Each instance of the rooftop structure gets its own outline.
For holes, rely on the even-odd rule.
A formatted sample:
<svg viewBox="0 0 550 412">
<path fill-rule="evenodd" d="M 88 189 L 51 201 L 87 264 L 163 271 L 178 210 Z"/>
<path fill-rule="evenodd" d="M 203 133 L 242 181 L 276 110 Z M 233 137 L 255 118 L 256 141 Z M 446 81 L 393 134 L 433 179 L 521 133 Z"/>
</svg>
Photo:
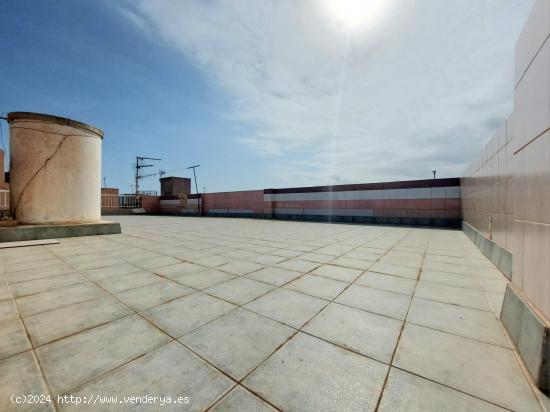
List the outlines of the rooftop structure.
<svg viewBox="0 0 550 412">
<path fill-rule="evenodd" d="M 414 410 L 541 410 L 535 388 L 520 365 L 519 358 L 498 319 L 507 280 L 462 232 L 454 230 L 255 220 L 152 216 L 120 216 L 124 233 L 116 235 L 60 239 L 60 244 L 2 251 L 0 255 L 4 266 L 1 292 L 0 403 L 8 406 L 11 393 L 36 393 L 85 397 L 114 397 L 154 395 L 189 398 L 188 410 L 379 410 L 383 411 Z M 79 410 L 92 410 L 98 406 L 80 404 Z M 71 406 L 61 402 L 56 405 L 62 410 Z"/>
</svg>

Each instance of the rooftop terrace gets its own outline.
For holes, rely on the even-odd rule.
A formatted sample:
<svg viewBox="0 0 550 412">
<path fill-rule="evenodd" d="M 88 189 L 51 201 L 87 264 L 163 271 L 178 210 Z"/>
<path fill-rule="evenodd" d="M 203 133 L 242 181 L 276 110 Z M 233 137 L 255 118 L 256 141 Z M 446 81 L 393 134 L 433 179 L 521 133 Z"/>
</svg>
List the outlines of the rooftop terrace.
<svg viewBox="0 0 550 412">
<path fill-rule="evenodd" d="M 261 411 L 266 410 L 378 410 L 382 411 L 441 410 L 542 410 L 537 397 L 498 318 L 507 280 L 461 231 L 417 228 L 190 217 L 120 216 L 123 234 L 60 239 L 60 244 L 1 250 L 3 272 L 0 276 L 0 406 L 16 409 L 72 409 L 111 410 L 115 407 L 99 397 L 117 396 L 120 409 L 129 409 L 122 396 L 152 396 L 189 397 L 186 405 L 138 405 L 145 409 Z M 9 398 L 13 394 L 31 394 L 74 395 L 93 405 L 62 403 L 13 405 Z"/>
</svg>

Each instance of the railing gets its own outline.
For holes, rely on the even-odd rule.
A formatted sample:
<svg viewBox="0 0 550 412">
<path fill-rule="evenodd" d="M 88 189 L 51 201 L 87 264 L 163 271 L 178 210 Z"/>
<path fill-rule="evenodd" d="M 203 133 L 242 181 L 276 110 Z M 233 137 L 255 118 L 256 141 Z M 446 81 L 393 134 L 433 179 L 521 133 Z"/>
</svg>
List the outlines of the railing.
<svg viewBox="0 0 550 412">
<path fill-rule="evenodd" d="M 0 211 L 3 211 L 10 210 L 10 191 L 8 190 L 0 190 Z"/>
<path fill-rule="evenodd" d="M 130 195 L 101 194 L 101 208 L 141 208 L 141 196 Z"/>
</svg>

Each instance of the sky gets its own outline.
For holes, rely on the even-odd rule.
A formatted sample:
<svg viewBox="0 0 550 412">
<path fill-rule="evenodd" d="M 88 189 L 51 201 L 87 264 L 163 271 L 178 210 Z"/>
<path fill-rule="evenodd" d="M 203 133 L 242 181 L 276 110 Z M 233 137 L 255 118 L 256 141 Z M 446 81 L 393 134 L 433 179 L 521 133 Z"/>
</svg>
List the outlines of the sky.
<svg viewBox="0 0 550 412">
<path fill-rule="evenodd" d="M 73 118 L 104 130 L 102 174 L 107 186 L 130 192 L 136 155 L 163 158 L 145 172 L 155 174 L 162 168 L 170 175 L 193 177 L 186 167 L 197 164 L 198 188 L 206 192 L 431 178 L 434 169 L 439 177 L 459 177 L 511 112 L 513 105 L 514 46 L 534 0 L 363 0 L 365 9 L 340 10 L 334 0 L 43 0 L 0 0 L 0 112 L 31 111 Z M 140 190 L 158 190 L 158 175 L 140 181 Z M 7 125 L 2 121 L 4 146 L 8 146 Z"/>
</svg>

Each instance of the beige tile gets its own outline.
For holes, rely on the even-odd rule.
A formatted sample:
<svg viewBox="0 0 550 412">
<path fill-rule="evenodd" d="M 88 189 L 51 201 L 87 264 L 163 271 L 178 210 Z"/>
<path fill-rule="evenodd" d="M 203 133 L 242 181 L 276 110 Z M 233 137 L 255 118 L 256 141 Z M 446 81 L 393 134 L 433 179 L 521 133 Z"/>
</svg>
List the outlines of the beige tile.
<svg viewBox="0 0 550 412">
<path fill-rule="evenodd" d="M 147 285 L 155 283 L 162 282 L 162 278 L 149 272 L 142 271 L 115 277 L 111 277 L 106 279 L 98 280 L 97 284 L 110 293 L 117 293 Z"/>
<path fill-rule="evenodd" d="M 274 412 L 277 410 L 245 389 L 241 386 L 237 386 L 217 403 L 211 410 L 213 412 Z"/>
<path fill-rule="evenodd" d="M 203 291 L 204 292 L 239 306 L 247 303 L 256 298 L 265 294 L 276 287 L 275 286 L 245 278 L 239 278 L 213 286 Z"/>
<path fill-rule="evenodd" d="M 295 328 L 299 328 L 308 321 L 322 309 L 329 302 L 307 295 L 282 288 L 278 288 L 244 306 L 245 308 Z"/>
<path fill-rule="evenodd" d="M 302 273 L 310 272 L 321 264 L 318 263 L 294 258 L 281 262 L 275 265 L 276 266 L 285 269 L 296 271 Z"/>
<path fill-rule="evenodd" d="M 236 308 L 236 306 L 216 298 L 207 295 L 203 293 L 195 293 L 152 308 L 145 311 L 143 315 L 149 319 L 160 328 L 164 330 L 172 336 L 177 337 L 189 332 L 211 321 Z"/>
<path fill-rule="evenodd" d="M 363 271 L 367 270 L 373 266 L 374 262 L 366 260 L 349 258 L 350 257 L 340 257 L 331 261 L 330 260 L 330 264 Z"/>
<path fill-rule="evenodd" d="M 10 284 L 49 277 L 68 273 L 72 273 L 76 270 L 68 265 L 64 263 L 59 263 L 58 265 L 52 266 L 39 270 L 32 269 L 28 270 L 11 273 L 6 274 L 7 279 Z"/>
<path fill-rule="evenodd" d="M 274 267 L 266 267 L 250 274 L 244 276 L 247 278 L 262 282 L 271 284 L 277 286 L 281 286 L 293 280 L 302 275 L 300 272 L 296 272 L 291 270 Z"/>
<path fill-rule="evenodd" d="M 94 269 L 84 272 L 85 276 L 91 280 L 96 281 L 112 277 L 120 276 L 142 271 L 142 269 L 127 263 L 123 263 L 116 265 Z"/>
<path fill-rule="evenodd" d="M 481 289 L 476 277 L 466 275 L 435 271 L 433 270 L 423 270 L 420 276 L 420 280 L 425 282 L 429 282 L 453 286 L 468 288 L 477 290 Z"/>
<path fill-rule="evenodd" d="M 320 276 L 336 280 L 347 282 L 351 282 L 358 278 L 363 272 L 362 270 L 354 269 L 346 267 L 338 266 L 331 264 L 325 264 L 312 271 L 311 273 Z"/>
<path fill-rule="evenodd" d="M 343 282 L 318 276 L 310 275 L 307 274 L 299 278 L 284 286 L 285 288 L 307 294 L 316 297 L 328 300 L 332 300 L 348 286 L 348 283 Z"/>
<path fill-rule="evenodd" d="M 254 272 L 264 267 L 264 266 L 256 263 L 245 261 L 234 261 L 218 267 L 218 269 L 231 274 L 239 276 Z"/>
<path fill-rule="evenodd" d="M 389 364 L 396 345 L 403 322 L 357 309 L 337 304 L 331 303 L 309 322 L 302 330 L 307 333 L 321 338 L 379 361 Z"/>
<path fill-rule="evenodd" d="M 195 292 L 195 290 L 172 281 L 165 280 L 122 292 L 116 295 L 116 297 L 126 304 L 130 306 L 135 310 L 140 311 Z"/>
<path fill-rule="evenodd" d="M 49 395 L 47 388 L 41 376 L 39 368 L 32 351 L 28 351 L 18 355 L 8 358 L 0 362 L 0 404 L 3 410 L 10 411 L 54 411 L 53 406 L 48 404 L 36 404 L 22 403 L 15 405 L 12 404 L 10 399 L 13 394 L 24 395 L 34 394 L 41 395 Z"/>
<path fill-rule="evenodd" d="M 391 368 L 388 379 L 380 405 L 378 410 L 384 412 L 417 412 L 438 411 L 461 412 L 465 411 L 476 412 L 504 412 L 505 410 L 494 405 L 450 388 L 422 378 L 395 368 Z"/>
<path fill-rule="evenodd" d="M 14 302 L 11 298 L 6 300 L 0 301 L 0 323 L 10 320 L 19 318 L 19 312 Z"/>
<path fill-rule="evenodd" d="M 404 277 L 412 279 L 417 279 L 418 275 L 418 269 L 407 266 L 397 265 L 388 263 L 384 263 L 378 262 L 370 267 L 370 271 L 380 273 L 391 275 Z"/>
<path fill-rule="evenodd" d="M 181 338 L 180 341 L 204 358 L 237 380 L 242 379 L 276 350 L 278 346 L 291 336 L 295 330 L 244 309 L 237 309 Z M 219 338 L 223 336 L 223 345 L 219 344 Z"/>
<path fill-rule="evenodd" d="M 37 354 L 49 385 L 54 394 L 64 393 L 147 352 L 152 350 L 169 340 L 167 336 L 136 315 L 133 315 L 92 329 L 49 344 L 36 349 Z"/>
<path fill-rule="evenodd" d="M 140 408 L 136 407 L 131 409 L 178 411 L 184 410 L 195 411 L 202 411 L 209 407 L 213 402 L 231 388 L 233 382 L 218 371 L 185 348 L 177 342 L 173 341 L 133 361 L 82 388 L 73 395 L 85 397 L 91 394 L 100 394 L 104 396 L 130 397 L 131 396 L 142 397 L 147 395 L 168 397 L 175 399 L 188 397 L 188 404 L 182 398 L 182 404 L 166 404 L 162 407 L 160 403 L 144 405 Z M 87 405 L 80 410 L 111 410 L 111 405 Z M 60 409 L 75 410 L 68 406 Z"/>
<path fill-rule="evenodd" d="M 182 284 L 199 290 L 203 290 L 210 287 L 236 278 L 235 276 L 224 272 L 213 269 L 202 269 L 204 270 L 193 273 L 182 275 L 172 277 L 177 282 Z"/>
<path fill-rule="evenodd" d="M 387 291 L 409 295 L 413 294 L 416 284 L 415 280 L 411 279 L 368 271 L 356 280 L 355 284 L 359 285 Z"/>
<path fill-rule="evenodd" d="M 146 270 L 150 270 L 152 272 L 156 272 L 156 270 L 166 266 L 176 264 L 181 262 L 181 260 L 168 256 L 158 256 L 160 257 L 151 258 L 140 260 L 133 262 L 134 265 Z"/>
<path fill-rule="evenodd" d="M 22 352 L 31 348 L 31 346 L 29 342 L 23 325 L 20 319 L 14 319 L 9 321 L 0 323 L 0 359 L 3 359 L 9 356 Z"/>
<path fill-rule="evenodd" d="M 263 254 L 261 255 L 255 256 L 248 259 L 252 262 L 257 263 L 263 265 L 271 265 L 276 264 L 283 261 L 287 259 L 286 257 L 277 256 L 268 254 Z"/>
<path fill-rule="evenodd" d="M 377 400 L 381 393 L 388 366 L 305 334 L 298 333 L 280 349 L 249 376 L 244 382 L 244 386 L 251 389 L 281 410 L 312 411 L 375 411 Z"/>
<path fill-rule="evenodd" d="M 104 295 L 95 299 L 89 300 L 60 308 L 36 314 L 32 316 L 26 317 L 25 321 L 31 340 L 35 346 L 44 344 L 51 341 L 80 332 L 93 327 L 122 317 L 131 314 L 131 310 L 111 297 Z"/>
<path fill-rule="evenodd" d="M 416 288 L 415 297 L 433 300 L 441 302 L 464 306 L 482 310 L 490 311 L 492 310 L 483 292 L 476 290 L 450 286 L 428 282 L 419 281 Z"/>
<path fill-rule="evenodd" d="M 450 334 L 406 323 L 394 360 L 394 365 L 405 370 L 479 398 L 513 410 L 538 410 L 538 404 L 511 350 Z"/>
<path fill-rule="evenodd" d="M 103 296 L 104 292 L 99 288 L 91 283 L 82 283 L 51 290 L 17 299 L 18 304 L 22 314 L 25 316 L 29 316 L 33 314 L 55 309 L 77 303 Z"/>
<path fill-rule="evenodd" d="M 418 325 L 424 326 L 493 344 L 505 347 L 510 347 L 510 346 L 494 313 L 479 310 L 466 307 L 438 302 L 424 299 L 414 298 L 412 302 L 407 321 Z"/>
<path fill-rule="evenodd" d="M 386 316 L 401 320 L 405 319 L 408 308 L 411 300 L 410 296 L 356 285 L 352 285 L 334 301 L 342 304 Z"/>
<path fill-rule="evenodd" d="M 88 282 L 86 278 L 80 274 L 76 273 L 68 273 L 70 274 L 65 274 L 28 281 L 15 283 L 11 286 L 15 297 L 24 296 L 60 287 L 81 283 Z"/>
</svg>

